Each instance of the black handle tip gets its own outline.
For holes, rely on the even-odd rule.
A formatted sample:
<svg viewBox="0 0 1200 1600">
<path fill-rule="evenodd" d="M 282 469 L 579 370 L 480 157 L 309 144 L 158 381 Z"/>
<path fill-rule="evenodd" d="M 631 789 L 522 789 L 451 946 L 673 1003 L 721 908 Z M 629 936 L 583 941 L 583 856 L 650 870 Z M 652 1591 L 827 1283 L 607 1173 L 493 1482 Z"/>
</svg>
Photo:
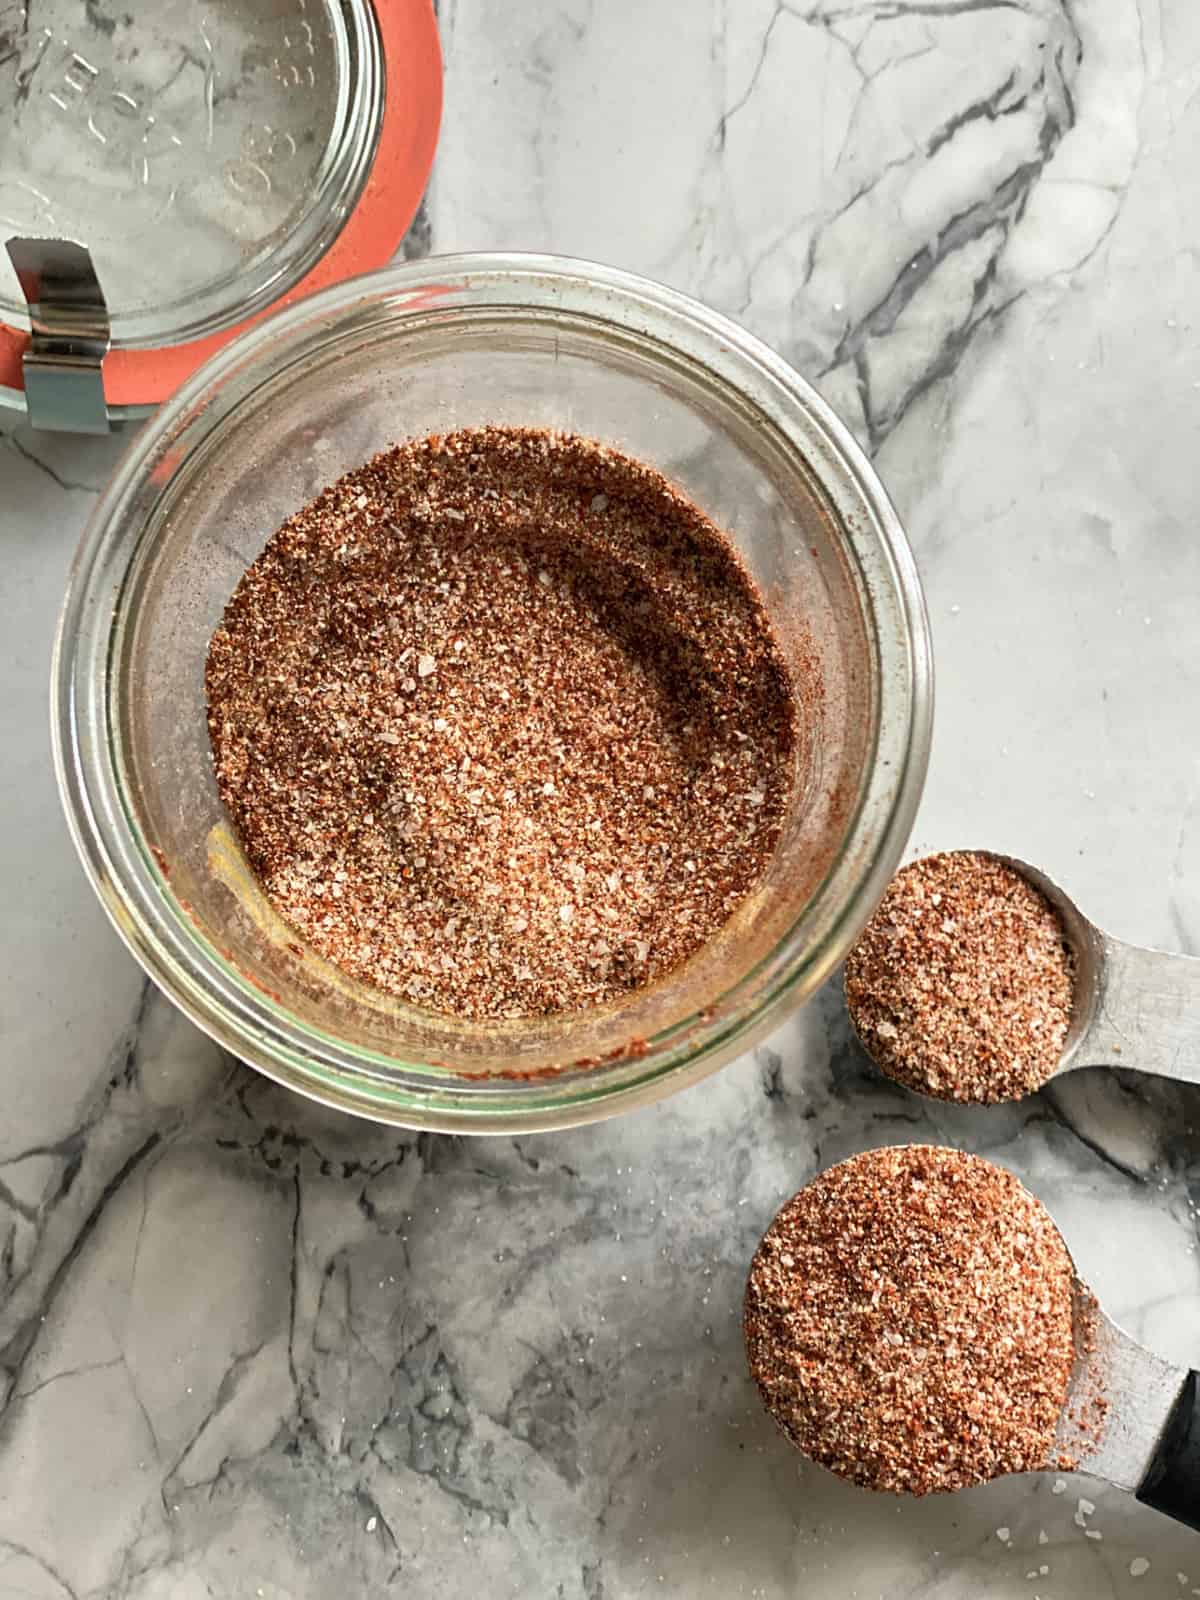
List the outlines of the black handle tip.
<svg viewBox="0 0 1200 1600">
<path fill-rule="evenodd" d="M 1200 1531 L 1200 1376 L 1194 1370 L 1187 1377 L 1172 1412 L 1156 1454 L 1136 1496 L 1139 1501 L 1191 1528 Z"/>
</svg>

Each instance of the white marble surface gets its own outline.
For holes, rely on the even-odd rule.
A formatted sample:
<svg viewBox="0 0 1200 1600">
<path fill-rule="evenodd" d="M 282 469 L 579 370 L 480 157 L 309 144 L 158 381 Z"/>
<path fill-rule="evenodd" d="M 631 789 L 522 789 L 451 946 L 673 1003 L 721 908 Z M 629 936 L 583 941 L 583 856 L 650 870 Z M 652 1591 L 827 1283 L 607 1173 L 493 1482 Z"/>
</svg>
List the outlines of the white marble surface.
<svg viewBox="0 0 1200 1600">
<path fill-rule="evenodd" d="M 155 1600 L 388 1594 L 618 1600 L 651 1595 L 1035 1600 L 1159 1600 L 1200 1592 L 1200 1538 L 1081 1481 L 1013 1481 L 914 1505 L 857 1493 L 798 1461 L 760 1413 L 741 1361 L 737 1303 L 750 1250 L 778 1201 L 821 1165 L 874 1142 L 937 1137 L 1008 1162 L 1052 1205 L 1086 1274 L 1132 1330 L 1173 1358 L 1200 1364 L 1200 1092 L 1087 1073 L 1017 1109 L 943 1112 L 882 1083 L 850 1045 L 836 994 L 825 995 L 754 1057 L 654 1111 L 566 1136 L 505 1143 L 403 1137 L 314 1111 L 223 1058 L 143 985 L 89 896 L 58 813 L 47 745 L 46 677 L 54 614 L 75 539 L 117 447 L 15 433 L 0 440 L 0 607 L 5 761 L 0 769 L 0 1003 L 5 1099 L 0 1131 L 0 1597 Z M 741 317 L 816 379 L 866 439 L 909 527 L 929 590 L 940 678 L 935 754 L 913 849 L 983 843 L 1043 863 L 1119 933 L 1200 952 L 1200 543 L 1194 529 L 1200 420 L 1200 10 L 1192 0 L 585 0 L 444 0 L 447 118 L 427 217 L 434 250 L 512 245 L 593 256 L 662 277 Z"/>
</svg>

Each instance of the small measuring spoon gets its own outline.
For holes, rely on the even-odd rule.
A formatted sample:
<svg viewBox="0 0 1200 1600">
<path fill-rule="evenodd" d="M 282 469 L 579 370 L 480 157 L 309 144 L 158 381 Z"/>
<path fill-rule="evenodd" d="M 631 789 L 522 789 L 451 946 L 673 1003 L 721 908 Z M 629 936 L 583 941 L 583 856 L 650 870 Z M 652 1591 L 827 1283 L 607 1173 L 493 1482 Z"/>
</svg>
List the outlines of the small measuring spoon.
<svg viewBox="0 0 1200 1600">
<path fill-rule="evenodd" d="M 1058 1063 L 1043 1083 L 1084 1067 L 1108 1065 L 1125 1067 L 1200 1086 L 1200 958 L 1142 948 L 1117 939 L 1089 920 L 1072 900 L 1046 873 L 1019 859 L 987 850 L 967 850 L 955 853 L 994 860 L 1019 874 L 1040 891 L 1059 915 L 1066 941 L 1074 956 L 1074 987 L 1071 1019 Z M 960 1100 L 960 1096 L 936 1094 L 922 1087 L 913 1076 L 900 1079 L 912 1091 L 930 1098 Z M 860 1032 L 852 1006 L 851 1020 L 866 1052 L 874 1057 L 871 1040 Z M 886 1062 L 878 1061 L 882 1071 L 892 1076 Z M 961 1103 L 973 1103 L 970 1096 L 961 1096 Z"/>
<path fill-rule="evenodd" d="M 1135 1496 L 1137 1500 L 1189 1527 L 1200 1531 L 1200 1374 L 1170 1363 L 1138 1344 L 1105 1315 L 1092 1292 L 1076 1276 L 1074 1286 L 1075 1361 L 1056 1436 L 1060 1449 L 1076 1463 L 1074 1470 L 1105 1481 Z"/>
<path fill-rule="evenodd" d="M 1114 1065 L 1200 1085 L 1200 958 L 1139 947 L 1115 938 L 1087 919 L 1066 893 L 1040 870 L 1016 858 L 996 855 L 1035 885 L 1059 913 L 1076 965 L 1073 1013 L 1060 1061 L 1051 1078 L 1093 1065 Z"/>
</svg>

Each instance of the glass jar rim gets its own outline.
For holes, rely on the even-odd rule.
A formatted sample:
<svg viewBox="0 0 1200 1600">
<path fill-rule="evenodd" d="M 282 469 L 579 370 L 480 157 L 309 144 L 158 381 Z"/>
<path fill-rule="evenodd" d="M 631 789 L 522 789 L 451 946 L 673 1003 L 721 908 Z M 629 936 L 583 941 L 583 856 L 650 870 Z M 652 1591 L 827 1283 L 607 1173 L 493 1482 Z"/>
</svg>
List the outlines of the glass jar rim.
<svg viewBox="0 0 1200 1600">
<path fill-rule="evenodd" d="M 320 1102 L 401 1126 L 446 1131 L 507 1134 L 579 1124 L 656 1100 L 707 1075 L 749 1046 L 829 975 L 869 916 L 903 853 L 923 785 L 932 721 L 932 665 L 928 623 L 915 562 L 896 513 L 867 459 L 844 425 L 805 380 L 754 335 L 686 295 L 628 272 L 563 257 L 507 253 L 435 257 L 350 280 L 274 315 L 235 340 L 195 374 L 131 445 L 94 510 L 73 565 L 55 646 L 52 689 L 53 751 L 68 823 L 86 872 L 119 934 L 144 968 L 199 1027 L 265 1074 Z M 803 456 L 844 515 L 839 529 L 857 563 L 880 669 L 874 755 L 835 860 L 802 914 L 763 963 L 733 980 L 718 1004 L 641 1043 L 636 1054 L 577 1071 L 470 1079 L 426 1063 L 394 1061 L 309 1026 L 241 976 L 181 913 L 130 816 L 110 727 L 110 699 L 122 590 L 149 528 L 137 496 L 156 492 L 208 434 L 314 343 L 353 337 L 361 318 L 382 305 L 394 320 L 510 307 L 546 317 L 577 316 L 639 336 L 710 382 L 733 390 Z"/>
</svg>

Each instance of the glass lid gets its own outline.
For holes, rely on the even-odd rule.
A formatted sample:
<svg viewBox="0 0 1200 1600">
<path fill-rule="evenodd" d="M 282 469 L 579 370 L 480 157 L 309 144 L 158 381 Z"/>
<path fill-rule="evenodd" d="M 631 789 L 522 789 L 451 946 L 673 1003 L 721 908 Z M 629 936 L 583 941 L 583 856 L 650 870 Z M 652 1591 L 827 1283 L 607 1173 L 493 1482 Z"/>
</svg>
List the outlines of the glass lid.
<svg viewBox="0 0 1200 1600">
<path fill-rule="evenodd" d="M 326 0 L 0 0 L 0 224 L 8 235 L 68 238 L 87 245 L 107 303 L 114 345 L 142 346 L 199 337 L 237 320 L 294 284 L 328 245 L 360 192 L 370 166 L 381 121 L 382 77 L 377 29 L 368 7 Z M 26 301 L 7 256 L 0 256 L 0 318 L 27 327 Z"/>
<path fill-rule="evenodd" d="M 109 416 L 160 401 L 243 325 L 276 304 L 390 260 L 416 210 L 432 163 L 441 105 L 441 62 L 431 0 L 0 0 L 0 398 L 34 400 L 28 381 L 30 348 L 36 361 L 43 318 L 53 331 L 52 274 L 18 273 L 6 245 L 13 239 L 17 265 L 31 250 L 19 241 L 71 241 L 87 250 L 107 322 L 104 391 Z"/>
</svg>

